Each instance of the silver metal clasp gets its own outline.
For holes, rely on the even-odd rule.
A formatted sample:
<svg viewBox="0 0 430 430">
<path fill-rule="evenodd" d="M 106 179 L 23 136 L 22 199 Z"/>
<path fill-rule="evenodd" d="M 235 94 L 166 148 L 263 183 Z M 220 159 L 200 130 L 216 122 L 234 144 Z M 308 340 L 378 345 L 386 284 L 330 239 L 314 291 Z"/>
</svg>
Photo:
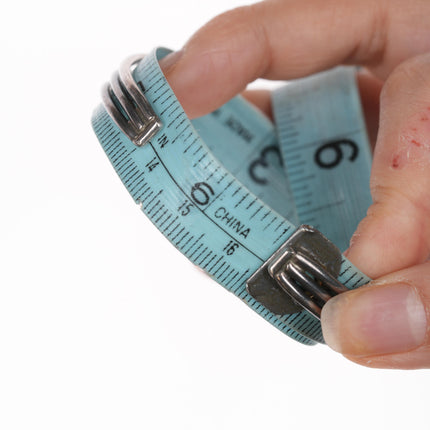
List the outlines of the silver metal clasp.
<svg viewBox="0 0 430 430">
<path fill-rule="evenodd" d="M 161 121 L 152 108 L 143 93 L 144 89 L 141 89 L 133 78 L 133 72 L 138 63 L 144 58 L 143 54 L 127 58 L 121 65 L 118 72 L 114 73 L 110 82 L 104 85 L 102 89 L 102 101 L 104 106 L 108 113 L 121 130 L 127 135 L 134 144 L 141 146 L 148 142 L 158 131 L 162 125 Z"/>
<path fill-rule="evenodd" d="M 332 297 L 348 290 L 344 285 L 337 280 L 342 262 L 342 255 L 338 248 L 317 230 L 310 226 L 302 225 L 247 281 L 247 290 L 254 298 L 276 314 L 288 314 L 300 312 L 303 308 L 320 320 L 322 306 Z"/>
</svg>

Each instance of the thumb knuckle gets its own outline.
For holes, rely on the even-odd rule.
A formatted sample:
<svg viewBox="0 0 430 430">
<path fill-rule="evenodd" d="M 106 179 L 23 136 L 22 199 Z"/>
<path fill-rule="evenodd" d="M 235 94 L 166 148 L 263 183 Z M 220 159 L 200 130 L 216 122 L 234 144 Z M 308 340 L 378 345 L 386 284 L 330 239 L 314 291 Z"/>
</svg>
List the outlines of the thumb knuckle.
<svg viewBox="0 0 430 430">
<path fill-rule="evenodd" d="M 430 99 L 430 54 L 426 54 L 411 58 L 399 64 L 390 75 L 384 85 L 381 95 L 381 103 L 389 103 L 394 99 L 398 99 L 400 95 L 404 95 L 405 94 L 422 98 Z"/>
</svg>

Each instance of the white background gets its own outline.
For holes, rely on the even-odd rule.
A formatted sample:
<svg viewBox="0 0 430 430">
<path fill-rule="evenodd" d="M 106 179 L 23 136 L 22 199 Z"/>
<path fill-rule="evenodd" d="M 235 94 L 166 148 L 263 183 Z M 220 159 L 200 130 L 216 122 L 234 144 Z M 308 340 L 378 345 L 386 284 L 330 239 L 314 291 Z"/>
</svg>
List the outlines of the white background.
<svg viewBox="0 0 430 430">
<path fill-rule="evenodd" d="M 305 429 L 430 429 L 428 409 L 430 374 L 426 371 L 371 370 L 357 366 L 323 346 L 305 347 L 289 339 L 196 269 L 166 241 L 138 209 L 115 174 L 90 128 L 90 114 L 100 99 L 99 90 L 124 57 L 162 45 L 178 49 L 197 28 L 213 16 L 233 6 L 246 3 L 238 0 L 198 1 L 187 0 L 131 1 L 22 1 L 0 7 L 1 82 L 0 235 L 0 429 L 268 429 L 272 428 Z"/>
</svg>

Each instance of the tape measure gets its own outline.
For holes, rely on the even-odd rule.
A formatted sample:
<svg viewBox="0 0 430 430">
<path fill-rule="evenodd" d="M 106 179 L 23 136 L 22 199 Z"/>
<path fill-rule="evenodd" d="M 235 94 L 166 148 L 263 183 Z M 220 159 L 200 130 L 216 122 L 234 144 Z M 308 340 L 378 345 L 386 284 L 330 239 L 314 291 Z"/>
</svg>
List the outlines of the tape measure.
<svg viewBox="0 0 430 430">
<path fill-rule="evenodd" d="M 371 202 L 368 186 L 371 158 L 353 69 L 341 68 L 292 83 L 274 92 L 273 100 L 276 128 L 255 108 L 239 96 L 205 117 L 189 120 L 162 73 L 158 61 L 171 51 L 159 47 L 148 55 L 127 60 L 102 91 L 103 102 L 94 112 L 92 122 L 95 133 L 112 164 L 134 200 L 166 238 L 195 264 L 280 330 L 297 341 L 310 345 L 323 340 L 319 318 L 322 306 L 331 296 L 367 283 L 369 279 L 340 254 L 339 247 L 346 248 L 349 239 Z M 314 225 L 303 225 L 296 229 L 299 220 Z M 321 232 L 325 233 L 336 245 L 329 241 Z"/>
</svg>

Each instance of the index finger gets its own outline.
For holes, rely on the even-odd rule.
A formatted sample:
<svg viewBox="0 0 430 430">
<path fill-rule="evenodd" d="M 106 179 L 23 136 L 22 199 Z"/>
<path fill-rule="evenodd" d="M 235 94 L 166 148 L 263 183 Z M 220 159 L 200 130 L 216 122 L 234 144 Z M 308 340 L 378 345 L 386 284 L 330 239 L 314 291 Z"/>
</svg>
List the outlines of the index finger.
<svg viewBox="0 0 430 430">
<path fill-rule="evenodd" d="M 194 117 L 205 114 L 215 109 L 245 88 L 248 83 L 260 77 L 271 79 L 292 79 L 320 71 L 339 64 L 361 64 L 369 67 L 380 77 L 385 78 L 395 66 L 407 58 L 430 50 L 430 26 L 427 18 L 430 14 L 430 3 L 424 0 L 417 0 L 405 10 L 405 4 L 400 0 L 362 0 L 358 2 L 347 0 L 269 0 L 255 4 L 235 9 L 218 16 L 203 27 L 188 41 L 183 49 L 163 59 L 161 64 L 169 82 L 189 116 Z"/>
</svg>

